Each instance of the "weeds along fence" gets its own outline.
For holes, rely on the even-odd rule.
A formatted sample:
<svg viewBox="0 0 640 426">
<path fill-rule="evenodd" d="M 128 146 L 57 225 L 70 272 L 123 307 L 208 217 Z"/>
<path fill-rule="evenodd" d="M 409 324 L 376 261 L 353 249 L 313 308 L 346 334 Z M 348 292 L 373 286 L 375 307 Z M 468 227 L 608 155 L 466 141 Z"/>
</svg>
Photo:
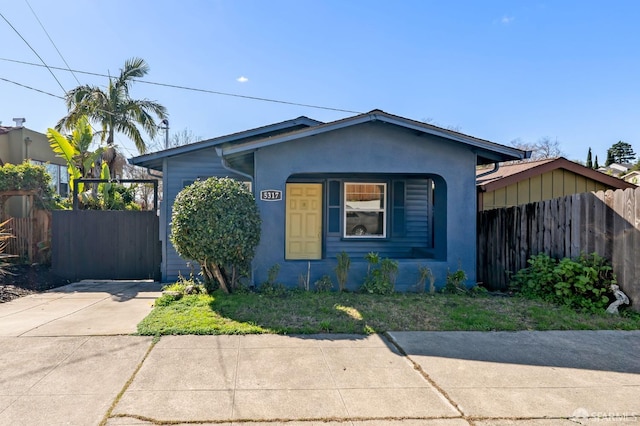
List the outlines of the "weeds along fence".
<svg viewBox="0 0 640 426">
<path fill-rule="evenodd" d="M 640 188 L 622 190 L 579 194 L 513 207 L 478 212 L 478 269 L 477 273 L 478 279 L 491 289 L 504 290 L 508 288 L 510 275 L 527 266 L 527 260 L 531 255 L 545 253 L 554 258 L 576 257 L 583 253 L 597 253 L 611 262 L 619 284 L 634 303 L 636 309 L 640 308 Z"/>
</svg>

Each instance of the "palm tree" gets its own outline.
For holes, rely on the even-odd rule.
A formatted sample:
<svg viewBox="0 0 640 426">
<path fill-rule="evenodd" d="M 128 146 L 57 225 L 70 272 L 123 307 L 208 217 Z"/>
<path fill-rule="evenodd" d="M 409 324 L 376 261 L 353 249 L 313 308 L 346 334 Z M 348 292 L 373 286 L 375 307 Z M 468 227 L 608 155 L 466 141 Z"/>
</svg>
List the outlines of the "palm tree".
<svg viewBox="0 0 640 426">
<path fill-rule="evenodd" d="M 106 149 L 102 159 L 109 164 L 113 178 L 115 171 L 114 163 L 116 158 L 114 138 L 116 132 L 121 133 L 133 140 L 138 151 L 142 154 L 146 153 L 147 147 L 142 137 L 140 128 L 151 138 L 155 137 L 158 127 L 154 118 L 161 120 L 167 118 L 167 112 L 165 107 L 156 102 L 145 99 L 141 100 L 132 99 L 129 94 L 130 88 L 135 79 L 144 77 L 149 71 L 149 65 L 142 58 L 131 58 L 126 61 L 118 77 L 110 78 L 106 91 L 97 86 L 85 85 L 78 86 L 67 93 L 65 98 L 69 113 L 56 124 L 57 131 L 72 129 L 82 116 L 86 116 L 100 127 L 101 142 L 106 143 Z"/>
</svg>

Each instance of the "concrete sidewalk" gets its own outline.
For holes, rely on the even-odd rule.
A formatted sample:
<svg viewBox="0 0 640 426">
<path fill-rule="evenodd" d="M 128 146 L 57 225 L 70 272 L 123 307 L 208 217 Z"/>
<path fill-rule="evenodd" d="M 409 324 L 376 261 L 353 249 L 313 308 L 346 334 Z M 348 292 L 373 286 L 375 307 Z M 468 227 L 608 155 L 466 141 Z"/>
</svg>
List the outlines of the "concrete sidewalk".
<svg viewBox="0 0 640 426">
<path fill-rule="evenodd" d="M 640 424 L 640 331 L 548 331 L 540 332 L 391 332 L 390 337 L 444 395 L 469 419 L 544 419 L 555 419 L 553 424 L 569 417 L 584 423 Z M 512 424 L 487 420 L 475 424 Z M 588 417 L 600 417 L 589 421 L 584 420 Z"/>
<path fill-rule="evenodd" d="M 0 422 L 3 426 L 16 425 L 99 425 L 118 394 L 133 374 L 151 345 L 152 338 L 128 336 L 76 337 L 0 337 Z"/>
<path fill-rule="evenodd" d="M 0 337 L 0 425 L 138 425 L 191 423 L 233 425 L 351 425 L 366 426 L 401 425 L 410 426 L 511 425 L 640 424 L 640 362 L 637 357 L 640 332 L 567 332 L 455 333 L 420 332 L 389 334 L 403 349 L 399 350 L 383 336 L 335 335 L 299 336 L 256 335 L 252 336 L 164 336 L 154 345 L 152 338 L 136 336 L 54 337 Z M 593 343 L 611 345 L 617 349 L 606 354 Z"/>
</svg>

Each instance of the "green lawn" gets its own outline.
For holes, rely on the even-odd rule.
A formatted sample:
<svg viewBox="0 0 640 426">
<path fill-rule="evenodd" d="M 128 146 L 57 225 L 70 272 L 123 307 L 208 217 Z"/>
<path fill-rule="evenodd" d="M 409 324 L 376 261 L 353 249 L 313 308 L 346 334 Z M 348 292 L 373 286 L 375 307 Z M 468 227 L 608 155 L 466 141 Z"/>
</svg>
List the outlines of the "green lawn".
<svg viewBox="0 0 640 426">
<path fill-rule="evenodd" d="M 144 335 L 193 334 L 244 334 L 267 333 L 293 334 L 330 333 L 378 333 L 392 330 L 397 331 L 472 330 L 481 331 L 617 329 L 621 330 L 640 329 L 640 314 L 632 315 L 628 318 L 618 316 L 583 314 L 567 308 L 517 297 L 432 295 L 426 294 L 397 294 L 386 296 L 350 293 L 327 293 L 289 292 L 282 296 L 267 296 L 255 293 L 227 295 L 216 291 L 213 295 L 188 295 L 165 306 L 157 306 L 138 326 L 138 333 Z"/>
</svg>

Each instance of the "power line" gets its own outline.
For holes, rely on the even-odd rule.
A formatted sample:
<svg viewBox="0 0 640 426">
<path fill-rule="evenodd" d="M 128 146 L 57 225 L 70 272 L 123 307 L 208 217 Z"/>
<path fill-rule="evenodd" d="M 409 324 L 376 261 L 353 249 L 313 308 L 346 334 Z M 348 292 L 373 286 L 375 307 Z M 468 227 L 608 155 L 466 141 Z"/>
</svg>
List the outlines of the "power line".
<svg viewBox="0 0 640 426">
<path fill-rule="evenodd" d="M 31 90 L 44 94 L 60 99 L 64 100 L 65 98 L 33 87 L 29 86 L 1 77 L 0 76 L 0 80 Z M 118 140 L 119 144 L 117 145 L 119 146 L 128 152 L 132 157 L 136 155 L 120 140 Z M 94 134 L 98 132 L 96 130 L 91 123 L 89 123 L 94 132 Z"/>
<path fill-rule="evenodd" d="M 220 95 L 261 101 L 304 107 L 318 109 L 360 114 L 360 112 L 349 110 L 315 105 L 309 104 L 305 104 L 287 101 L 258 97 L 243 95 L 221 92 L 204 89 L 194 88 L 183 86 L 139 80 L 135 80 L 142 83 L 160 86 L 179 89 L 200 92 Z"/>
<path fill-rule="evenodd" d="M 69 65 L 60 51 L 57 46 L 54 42 L 36 13 L 30 4 L 28 0 L 25 0 L 26 3 L 34 16 L 40 25 L 42 29 L 47 36 L 49 40 L 67 67 L 67 68 L 72 74 L 79 86 L 81 84 L 74 72 L 71 69 Z"/>
<path fill-rule="evenodd" d="M 42 58 L 20 33 L 8 20 L 0 11 L 0 15 L 5 21 L 27 45 L 40 60 L 44 66 L 48 69 L 51 74 L 63 91 L 66 93 L 66 91 L 58 79 L 55 75 L 52 70 L 45 62 Z"/>
<path fill-rule="evenodd" d="M 30 4 L 28 0 L 25 0 L 26 3 L 56 51 L 67 67 L 66 69 L 57 67 L 49 67 L 40 56 L 9 21 L 0 13 L 3 18 L 38 57 L 44 65 L 36 64 L 31 65 L 43 66 L 46 67 L 58 83 L 62 90 L 66 93 L 66 91 L 51 69 L 54 68 L 59 70 L 63 70 L 71 72 L 78 85 L 82 85 L 74 72 L 71 68 L 44 26 L 36 13 Z M 0 79 L 15 84 L 19 86 L 55 97 L 64 100 L 65 98 L 31 87 L 7 79 L 1 78 Z M 130 155 L 134 155 L 128 147 L 119 140 L 121 148 L 125 149 Z M 97 132 L 91 123 L 89 123 L 95 134 Z"/>
<path fill-rule="evenodd" d="M 252 100 L 290 105 L 310 108 L 357 114 L 361 114 L 363 112 L 323 106 L 286 101 L 268 98 L 250 96 L 224 92 L 210 90 L 172 84 L 133 79 L 134 81 L 146 84 L 191 91 L 218 95 L 241 98 Z M 106 74 L 97 73 L 78 70 L 74 70 L 56 67 L 51 67 L 52 69 L 75 72 L 81 74 L 110 78 L 110 76 Z M 40 64 L 4 58 L 0 58 L 0 60 L 9 62 L 18 63 L 26 65 L 42 67 Z"/>
<path fill-rule="evenodd" d="M 17 85 L 18 86 L 44 94 L 60 99 L 64 100 L 65 98 L 42 90 L 29 86 L 4 78 L 0 77 L 0 80 Z"/>
</svg>

